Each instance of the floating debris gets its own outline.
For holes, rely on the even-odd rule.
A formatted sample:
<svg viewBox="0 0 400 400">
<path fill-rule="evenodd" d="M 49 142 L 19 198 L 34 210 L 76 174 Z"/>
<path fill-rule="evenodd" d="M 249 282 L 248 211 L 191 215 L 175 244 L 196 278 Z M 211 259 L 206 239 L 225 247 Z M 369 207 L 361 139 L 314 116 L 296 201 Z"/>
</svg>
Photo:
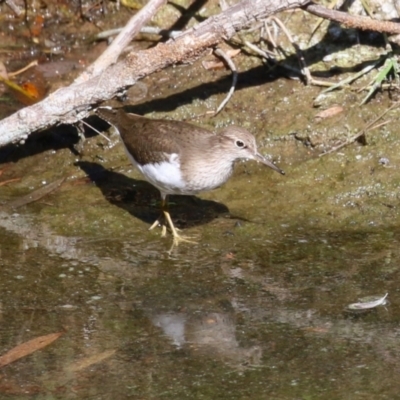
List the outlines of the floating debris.
<svg viewBox="0 0 400 400">
<path fill-rule="evenodd" d="M 381 305 L 385 305 L 386 303 L 386 299 L 388 295 L 388 293 L 387 293 L 382 297 L 372 296 L 368 296 L 360 299 L 360 302 L 350 304 L 347 308 L 351 311 L 366 311 L 377 307 Z"/>
</svg>

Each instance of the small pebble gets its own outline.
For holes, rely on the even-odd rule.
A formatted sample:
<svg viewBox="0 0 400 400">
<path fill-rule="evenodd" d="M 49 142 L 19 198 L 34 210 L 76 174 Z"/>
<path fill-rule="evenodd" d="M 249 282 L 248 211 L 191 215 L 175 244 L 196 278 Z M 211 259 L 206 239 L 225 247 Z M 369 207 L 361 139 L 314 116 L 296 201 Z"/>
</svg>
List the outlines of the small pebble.
<svg viewBox="0 0 400 400">
<path fill-rule="evenodd" d="M 385 157 L 381 157 L 379 160 L 379 164 L 385 166 L 387 166 L 389 163 L 389 159 Z"/>
</svg>

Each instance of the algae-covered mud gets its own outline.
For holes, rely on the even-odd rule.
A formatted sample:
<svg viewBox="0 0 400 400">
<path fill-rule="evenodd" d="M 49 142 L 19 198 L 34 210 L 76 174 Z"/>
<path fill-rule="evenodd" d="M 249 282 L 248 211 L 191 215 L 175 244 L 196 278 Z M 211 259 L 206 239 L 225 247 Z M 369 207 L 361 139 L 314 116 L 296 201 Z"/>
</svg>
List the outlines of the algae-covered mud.
<svg viewBox="0 0 400 400">
<path fill-rule="evenodd" d="M 260 152 L 274 160 L 286 173 L 285 177 L 255 162 L 238 163 L 232 178 L 222 188 L 193 197 L 171 195 L 170 210 L 174 223 L 197 243 L 182 243 L 170 252 L 172 236 L 160 237 L 161 229 L 147 230 L 159 214 L 159 194 L 130 164 L 115 132 L 105 132 L 111 142 L 87 129 L 83 143 L 73 127 L 60 127 L 33 135 L 25 144 L 0 148 L 0 357 L 17 348 L 17 356 L 0 359 L 0 398 L 9 399 L 333 399 L 354 398 L 393 399 L 398 397 L 398 322 L 400 318 L 399 273 L 400 251 L 399 206 L 400 160 L 397 107 L 392 108 L 380 121 L 385 123 L 329 155 L 319 156 L 352 138 L 394 103 L 386 91 L 378 93 L 367 104 L 359 106 L 365 94 L 347 89 L 320 96 L 321 89 L 289 78 L 263 64 L 258 57 L 243 52 L 234 59 L 239 72 L 238 88 L 225 109 L 213 119 L 206 115 L 222 101 L 231 84 L 231 73 L 222 69 L 206 71 L 200 61 L 167 69 L 143 80 L 148 92 L 129 109 L 146 117 L 186 120 L 212 130 L 236 123 L 256 135 Z M 339 78 L 368 55 L 376 58 L 385 52 L 379 39 L 364 46 L 367 36 L 318 46 L 314 44 L 330 39 L 315 35 L 308 51 L 305 45 L 306 32 L 297 34 L 313 74 L 333 67 L 338 59 L 347 59 Z M 347 306 L 385 297 L 385 303 L 356 314 Z M 315 18 L 298 12 L 289 28 L 314 26 Z M 339 112 L 322 118 L 317 113 L 337 106 Z M 93 116 L 89 122 L 104 131 L 108 127 Z M 366 76 L 359 85 L 367 85 L 373 75 Z"/>
</svg>

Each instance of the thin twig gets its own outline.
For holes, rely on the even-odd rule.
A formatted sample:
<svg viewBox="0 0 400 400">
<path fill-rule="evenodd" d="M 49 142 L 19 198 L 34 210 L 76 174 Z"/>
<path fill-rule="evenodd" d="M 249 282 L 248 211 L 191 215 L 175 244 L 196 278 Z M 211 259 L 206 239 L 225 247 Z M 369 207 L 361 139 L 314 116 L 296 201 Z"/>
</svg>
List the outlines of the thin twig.
<svg viewBox="0 0 400 400">
<path fill-rule="evenodd" d="M 94 131 L 98 134 L 105 138 L 110 144 L 111 142 L 111 140 L 104 134 L 91 125 L 86 122 L 82 119 L 83 120 L 79 121 Z"/>
<path fill-rule="evenodd" d="M 268 50 L 263 50 L 257 46 L 246 40 L 243 42 L 245 46 L 246 46 L 267 60 L 271 58 L 269 57 L 274 57 L 275 59 L 275 54 L 272 52 Z"/>
<path fill-rule="evenodd" d="M 183 32 L 179 31 L 173 31 L 150 26 L 145 26 L 140 29 L 140 33 L 145 34 L 152 34 L 157 35 L 168 38 L 172 38 L 172 39 L 176 37 Z M 106 39 L 110 37 L 115 36 L 121 32 L 125 28 L 115 28 L 117 29 L 113 29 L 101 32 L 95 36 L 95 39 L 99 40 L 104 39 Z"/>
<path fill-rule="evenodd" d="M 74 81 L 74 86 L 102 73 L 107 67 L 116 62 L 119 56 L 129 43 L 140 30 L 143 25 L 150 19 L 151 19 L 160 7 L 165 4 L 167 0 L 151 0 L 131 18 L 123 29 L 108 48 L 104 51 L 98 59 L 91 65 Z"/>
<path fill-rule="evenodd" d="M 7 5 L 18 17 L 20 16 L 25 12 L 12 0 L 5 0 L 5 2 Z"/>
<path fill-rule="evenodd" d="M 300 77 L 303 76 L 302 71 L 295 67 L 293 67 L 275 59 L 275 54 L 268 50 L 264 50 L 250 42 L 246 40 L 242 43 L 257 54 L 269 61 L 275 63 L 274 66 L 278 66 L 296 75 L 296 77 L 290 76 L 291 79 L 299 79 L 298 76 Z M 334 84 L 327 81 L 323 81 L 312 78 L 311 84 L 318 86 L 330 87 Z"/>
<path fill-rule="evenodd" d="M 268 25 L 268 21 L 266 20 L 264 24 L 263 30 L 264 28 L 267 34 L 268 38 L 268 39 L 272 45 L 274 49 L 278 47 L 273 36 L 270 31 Z"/>
<path fill-rule="evenodd" d="M 388 120 L 387 120 L 375 125 L 368 129 L 368 131 L 374 130 L 379 128 L 383 126 L 388 124 L 389 123 L 393 121 L 390 119 Z"/>
<path fill-rule="evenodd" d="M 324 18 L 343 24 L 348 27 L 355 29 L 368 30 L 383 33 L 396 34 L 400 34 L 400 24 L 396 22 L 372 19 L 368 17 L 352 15 L 348 13 L 329 9 L 317 4 L 310 2 L 303 6 L 302 9 L 317 16 Z"/>
<path fill-rule="evenodd" d="M 232 84 L 230 89 L 226 97 L 221 103 L 213 115 L 214 116 L 218 114 L 228 102 L 232 96 L 234 92 L 236 86 L 237 80 L 238 75 L 236 67 L 232 60 L 222 49 L 218 48 L 214 52 L 217 56 L 221 57 L 227 64 L 228 65 L 232 72 Z"/>
<path fill-rule="evenodd" d="M 295 50 L 299 61 L 300 66 L 302 70 L 302 73 L 306 80 L 306 85 L 308 85 L 312 83 L 312 79 L 311 74 L 307 66 L 302 52 L 299 46 L 294 41 L 290 33 L 280 19 L 274 16 L 273 16 L 269 19 L 273 21 L 278 25 L 279 25 L 282 30 L 285 34 Z"/>
<path fill-rule="evenodd" d="M 382 62 L 382 58 L 381 56 L 378 60 L 367 66 L 357 73 L 335 84 L 334 84 L 329 88 L 322 91 L 321 94 L 323 94 L 344 86 L 350 83 L 371 71 L 373 69 L 381 62 Z"/>
<path fill-rule="evenodd" d="M 319 157 L 321 157 L 334 152 L 354 142 L 362 136 L 368 131 L 374 129 L 375 129 L 389 122 L 389 121 L 374 126 L 377 122 L 378 120 L 382 118 L 390 111 L 400 104 L 400 102 L 395 102 L 394 104 L 382 113 L 355 135 L 343 143 L 337 146 L 336 146 L 325 152 L 320 154 Z"/>
<path fill-rule="evenodd" d="M 229 7 L 229 5 L 226 0 L 220 0 L 219 3 L 219 5 L 222 11 L 224 11 L 228 9 Z"/>
<path fill-rule="evenodd" d="M 34 60 L 24 67 L 14 72 L 10 72 L 8 73 L 8 77 L 13 77 L 18 75 L 33 67 L 38 65 L 38 61 L 36 60 Z"/>
</svg>

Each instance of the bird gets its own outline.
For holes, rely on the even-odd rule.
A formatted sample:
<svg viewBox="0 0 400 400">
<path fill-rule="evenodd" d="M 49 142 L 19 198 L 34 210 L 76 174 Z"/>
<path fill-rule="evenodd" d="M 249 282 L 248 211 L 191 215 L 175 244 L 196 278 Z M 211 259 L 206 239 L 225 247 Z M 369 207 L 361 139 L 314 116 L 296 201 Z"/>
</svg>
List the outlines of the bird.
<svg viewBox="0 0 400 400">
<path fill-rule="evenodd" d="M 97 115 L 114 127 L 118 131 L 128 157 L 134 166 L 139 170 L 146 180 L 160 191 L 162 212 L 159 218 L 150 226 L 149 230 L 161 224 L 162 228 L 162 236 L 166 236 L 167 224 L 173 236 L 173 247 L 181 242 L 193 242 L 190 238 L 179 234 L 178 230 L 174 225 L 168 210 L 168 195 L 194 195 L 220 187 L 229 179 L 233 172 L 235 162 L 242 159 L 255 160 L 284 175 L 284 171 L 263 156 L 258 152 L 255 137 L 245 129 L 234 125 L 229 126 L 217 133 L 186 122 L 162 119 L 152 119 L 128 112 L 122 108 L 99 107 L 96 111 Z"/>
</svg>

